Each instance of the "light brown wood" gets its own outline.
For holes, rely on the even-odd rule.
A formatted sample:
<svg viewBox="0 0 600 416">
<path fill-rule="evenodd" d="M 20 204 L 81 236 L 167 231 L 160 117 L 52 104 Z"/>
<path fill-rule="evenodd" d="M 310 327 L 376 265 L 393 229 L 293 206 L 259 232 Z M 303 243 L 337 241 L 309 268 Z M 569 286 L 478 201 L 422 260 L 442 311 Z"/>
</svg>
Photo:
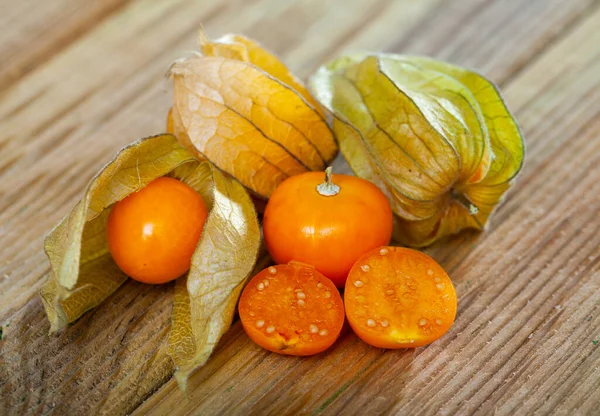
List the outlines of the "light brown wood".
<svg viewBox="0 0 600 416">
<path fill-rule="evenodd" d="M 43 413 L 122 413 L 267 414 L 323 413 L 328 414 L 471 414 L 594 414 L 600 403 L 600 344 L 593 343 L 600 338 L 600 139 L 600 55 L 599 2 L 590 0 L 470 1 L 278 1 L 197 2 L 189 0 L 80 3 L 28 1 L 1 5 L 10 11 L 1 18 L 14 24 L 0 48 L 0 56 L 18 57 L 0 70 L 0 324 L 5 332 L 0 345 L 0 414 Z M 485 234 L 467 233 L 427 249 L 449 272 L 459 292 L 459 310 L 456 323 L 445 337 L 425 348 L 409 351 L 384 351 L 366 346 L 348 330 L 328 353 L 308 358 L 289 358 L 269 353 L 252 344 L 237 322 L 221 342 L 208 364 L 192 376 L 187 399 L 170 378 L 173 367 L 164 347 L 170 324 L 171 286 L 149 286 L 130 281 L 96 309 L 86 314 L 59 336 L 47 336 L 49 326 L 36 292 L 50 269 L 42 250 L 43 235 L 75 204 L 90 177 L 123 145 L 141 137 L 162 131 L 170 97 L 164 70 L 173 59 L 194 48 L 197 28 L 202 23 L 209 36 L 234 31 L 254 37 L 282 56 L 300 76 L 306 76 L 322 62 L 346 49 L 367 49 L 428 54 L 482 70 L 502 85 L 508 104 L 523 127 L 528 147 L 525 169 Z M 67 22 L 42 41 L 49 20 L 64 17 Z M 21 51 L 24 40 L 38 53 Z M 340 157 L 335 167 L 348 169 Z"/>
<path fill-rule="evenodd" d="M 99 23 L 107 16 L 117 11 L 128 0 L 92 0 L 85 2 L 74 0 L 60 0 L 47 2 L 32 0 L 24 0 L 17 2 L 6 2 L 2 7 L 3 13 L 0 14 L 0 27 L 2 27 L 2 44 L 0 44 L 0 62 L 4 62 L 0 69 L 0 90 L 6 87 L 44 63 L 69 45 L 73 43 L 82 35 L 88 31 L 89 27 Z"/>
</svg>

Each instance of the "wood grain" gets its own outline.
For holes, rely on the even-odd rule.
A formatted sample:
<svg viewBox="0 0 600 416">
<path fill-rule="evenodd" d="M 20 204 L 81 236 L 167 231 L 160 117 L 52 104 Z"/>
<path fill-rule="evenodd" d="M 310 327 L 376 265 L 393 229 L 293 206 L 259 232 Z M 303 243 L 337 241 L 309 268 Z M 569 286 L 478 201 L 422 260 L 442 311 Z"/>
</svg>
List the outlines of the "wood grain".
<svg viewBox="0 0 600 416">
<path fill-rule="evenodd" d="M 0 66 L 0 91 L 44 63 L 76 40 L 87 31 L 89 27 L 95 25 L 127 3 L 127 0 L 93 0 L 85 2 L 74 0 L 58 0 L 49 2 L 30 0 L 24 0 L 3 5 L 0 17 L 0 27 L 2 27 L 2 44 L 0 44 L 0 62 L 7 63 Z"/>
<path fill-rule="evenodd" d="M 453 414 L 488 413 L 592 414 L 600 401 L 600 349 L 592 342 L 600 337 L 600 197 L 600 118 L 600 57 L 599 2 L 590 0 L 470 1 L 282 1 L 216 2 L 134 0 L 84 6 L 65 0 L 51 5 L 35 0 L 13 5 L 4 19 L 14 16 L 29 43 L 47 54 L 23 55 L 0 71 L 0 248 L 0 321 L 5 331 L 0 346 L 0 414 L 43 413 L 145 413 L 246 414 L 345 413 Z M 308 358 L 288 358 L 268 353 L 252 344 L 238 323 L 226 334 L 209 363 L 192 377 L 187 399 L 170 379 L 173 366 L 164 351 L 172 299 L 171 286 L 147 286 L 131 281 L 57 337 L 47 337 L 48 325 L 36 293 L 49 268 L 42 250 L 42 237 L 75 204 L 90 177 L 124 144 L 164 129 L 164 115 L 170 99 L 163 71 L 173 59 L 194 48 L 196 31 L 201 22 L 210 35 L 234 31 L 256 38 L 281 55 L 303 77 L 326 59 L 346 49 L 383 49 L 396 52 L 424 53 L 481 69 L 502 84 L 510 108 L 515 112 L 527 137 L 528 153 L 524 172 L 485 234 L 466 233 L 427 250 L 449 270 L 459 293 L 459 316 L 450 333 L 432 345 L 412 351 L 384 351 L 368 347 L 348 331 L 328 353 Z M 77 15 L 46 41 L 26 27 L 51 23 L 47 16 Z M 19 45 L 0 46 L 0 56 L 19 54 Z M 2 90 L 3 74 L 16 74 Z M 40 6 L 39 14 L 25 12 L 33 5 Z M 35 70 L 20 71 L 23 62 Z M 341 158 L 335 165 L 347 170 Z"/>
</svg>

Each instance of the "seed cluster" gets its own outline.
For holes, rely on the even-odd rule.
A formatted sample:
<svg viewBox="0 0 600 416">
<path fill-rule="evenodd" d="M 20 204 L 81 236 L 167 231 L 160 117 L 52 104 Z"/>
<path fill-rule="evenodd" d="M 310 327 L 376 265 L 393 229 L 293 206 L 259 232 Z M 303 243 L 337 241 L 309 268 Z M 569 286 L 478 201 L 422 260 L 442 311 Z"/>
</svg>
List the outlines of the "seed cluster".
<svg viewBox="0 0 600 416">
<path fill-rule="evenodd" d="M 316 322 L 308 325 L 305 333 L 298 333 L 302 340 L 311 342 L 315 340 L 310 335 L 310 334 L 322 337 L 329 335 L 328 329 L 320 328 Z M 293 301 L 292 306 L 295 305 L 300 308 L 305 308 L 308 296 L 303 289 L 299 288 L 287 287 L 286 290 L 288 293 L 293 292 Z M 275 325 L 267 325 L 264 319 L 257 319 L 255 322 L 256 327 L 264 330 L 266 334 L 274 334 L 277 329 Z M 270 284 L 269 279 L 264 279 L 255 285 L 257 291 L 262 292 L 266 290 Z M 317 288 L 323 290 L 324 288 L 323 297 L 327 299 L 331 298 L 332 294 L 330 290 L 326 289 L 324 284 L 319 281 L 316 285 Z M 271 266 L 267 269 L 269 274 L 274 277 L 277 273 L 277 269 Z M 331 309 L 335 306 L 333 302 L 329 302 L 325 305 L 327 309 Z M 299 310 L 298 315 L 301 319 L 306 317 L 305 312 Z M 256 312 L 252 311 L 248 313 L 252 317 L 256 316 Z"/>
<path fill-rule="evenodd" d="M 366 321 L 366 325 L 371 328 L 376 327 L 378 323 L 381 327 L 385 328 L 389 327 L 390 324 L 388 319 L 383 319 L 379 321 L 379 322 L 372 318 L 368 318 Z M 360 280 L 355 280 L 353 284 L 357 289 L 363 288 L 368 281 L 367 277 L 363 276 Z M 361 294 L 357 294 L 355 298 L 359 304 L 364 304 L 366 301 L 366 297 Z M 361 266 L 361 270 L 367 273 L 371 270 L 371 267 L 366 264 Z M 359 309 L 356 313 L 360 316 L 365 316 L 367 312 L 363 309 Z M 390 295 L 395 294 L 395 291 L 391 289 L 386 290 L 386 294 Z M 383 255 L 387 254 L 386 249 L 383 249 L 379 252 Z"/>
<path fill-rule="evenodd" d="M 352 285 L 358 289 L 364 288 L 368 280 L 366 276 L 371 270 L 371 266 L 367 264 L 360 265 L 360 268 L 364 273 L 361 277 L 353 282 Z M 368 318 L 364 321 L 369 328 L 375 328 L 378 324 L 383 328 L 389 328 L 390 324 L 389 319 L 382 319 L 378 321 L 376 319 L 367 317 Z M 416 322 L 421 330 L 428 330 L 430 322 L 427 318 L 422 317 Z M 433 278 L 436 288 L 441 291 L 445 289 L 446 285 L 441 277 L 437 276 Z M 355 298 L 358 304 L 364 305 L 366 298 L 359 291 Z M 401 275 L 409 290 L 415 290 L 414 284 L 410 281 L 406 280 L 409 276 L 405 275 Z M 397 295 L 397 290 L 389 287 L 383 292 L 388 296 L 393 296 Z M 433 269 L 429 268 L 426 271 L 427 276 L 432 277 L 436 274 Z M 366 316 L 366 311 L 361 308 L 356 311 L 358 316 Z M 384 256 L 388 254 L 389 250 L 386 248 L 382 248 L 379 252 L 380 255 Z M 443 321 L 438 318 L 431 321 L 438 325 L 442 325 Z M 412 339 L 407 341 L 413 344 L 416 340 Z M 447 299 L 449 295 L 443 295 L 442 299 Z M 406 298 L 407 293 L 404 293 L 404 297 Z M 406 342 L 406 340 L 398 342 Z"/>
</svg>

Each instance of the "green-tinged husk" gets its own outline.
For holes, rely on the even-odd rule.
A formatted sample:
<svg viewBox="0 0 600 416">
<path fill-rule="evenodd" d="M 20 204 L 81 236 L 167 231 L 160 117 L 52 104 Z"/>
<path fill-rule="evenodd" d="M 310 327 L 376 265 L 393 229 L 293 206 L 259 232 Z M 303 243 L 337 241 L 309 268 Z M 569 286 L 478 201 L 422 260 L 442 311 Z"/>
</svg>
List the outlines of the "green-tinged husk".
<svg viewBox="0 0 600 416">
<path fill-rule="evenodd" d="M 521 168 L 524 155 L 524 142 L 516 122 L 507 109 L 496 87 L 481 75 L 450 64 L 424 57 L 384 54 L 355 54 L 338 58 L 322 67 L 312 76 L 310 86 L 314 95 L 325 108 L 334 114 L 332 127 L 340 142 L 340 149 L 356 174 L 375 183 L 386 193 L 397 216 L 395 238 L 401 243 L 412 246 L 426 246 L 441 238 L 467 228 L 484 229 L 489 217 Z"/>
</svg>

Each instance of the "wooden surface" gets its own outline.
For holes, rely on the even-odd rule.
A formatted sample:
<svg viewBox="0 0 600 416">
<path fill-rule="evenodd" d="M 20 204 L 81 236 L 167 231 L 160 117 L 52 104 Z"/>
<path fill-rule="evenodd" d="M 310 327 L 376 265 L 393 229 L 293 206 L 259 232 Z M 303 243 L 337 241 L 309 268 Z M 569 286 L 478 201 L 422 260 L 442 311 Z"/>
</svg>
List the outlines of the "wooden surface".
<svg viewBox="0 0 600 416">
<path fill-rule="evenodd" d="M 588 0 L 444 0 L 297 0 L 200 1 L 110 0 L 79 1 L 73 0 L 0 0 L 0 220 L 0 321 L 4 334 L 0 347 L 0 414 L 249 414 L 598 414 L 600 410 L 600 221 L 600 1 Z M 468 233 L 426 250 L 448 270 L 457 288 L 459 303 L 457 320 L 450 332 L 432 345 L 414 350 L 385 351 L 369 347 L 347 331 L 328 353 L 308 358 L 289 358 L 269 353 L 252 344 L 237 322 L 220 343 L 208 365 L 192 376 L 188 397 L 183 396 L 171 378 L 172 364 L 165 351 L 172 302 L 172 286 L 148 286 L 129 281 L 97 309 L 89 312 L 59 336 L 47 336 L 49 327 L 37 291 L 50 269 L 41 247 L 44 236 L 79 199 L 88 180 L 123 144 L 163 130 L 170 99 L 169 83 L 162 76 L 171 61 L 194 47 L 200 23 L 213 38 L 231 30 L 257 39 L 276 52 L 303 78 L 325 60 L 347 49 L 366 49 L 427 54 L 481 70 L 502 86 L 507 102 L 523 128 L 528 149 L 524 171 L 484 234 Z"/>
</svg>

